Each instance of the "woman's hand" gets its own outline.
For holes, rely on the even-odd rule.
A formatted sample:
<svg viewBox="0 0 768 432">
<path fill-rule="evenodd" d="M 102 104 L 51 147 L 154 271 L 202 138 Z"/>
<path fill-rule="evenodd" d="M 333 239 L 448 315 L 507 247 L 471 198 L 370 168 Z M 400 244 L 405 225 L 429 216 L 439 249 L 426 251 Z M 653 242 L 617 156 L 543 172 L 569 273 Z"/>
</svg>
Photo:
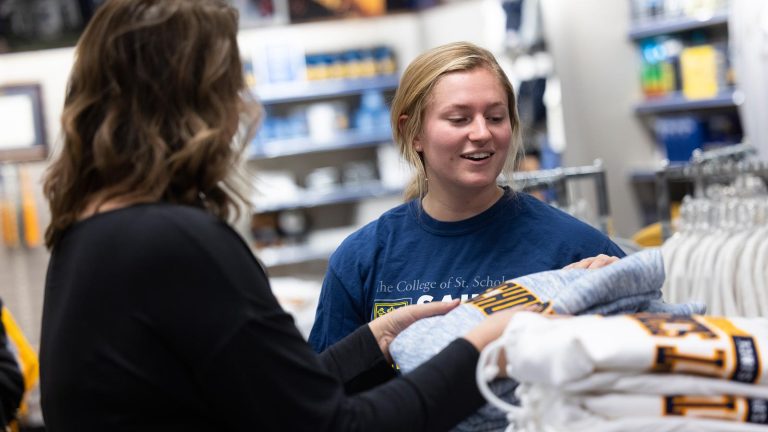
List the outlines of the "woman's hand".
<svg viewBox="0 0 768 432">
<path fill-rule="evenodd" d="M 512 316 L 516 313 L 523 311 L 536 312 L 541 312 L 549 303 L 545 304 L 536 304 L 532 305 L 518 306 L 496 312 L 491 314 L 466 334 L 463 337 L 467 340 L 480 352 L 489 343 L 501 336 Z"/>
<path fill-rule="evenodd" d="M 600 255 L 583 259 L 577 262 L 572 263 L 564 267 L 563 269 L 597 269 L 606 266 L 615 262 L 619 260 L 619 258 L 615 256 L 609 256 L 604 254 L 600 254 Z"/>
<path fill-rule="evenodd" d="M 503 333 L 512 317 L 517 313 L 523 311 L 540 313 L 547 308 L 548 303 L 514 307 L 493 313 L 462 337 L 468 341 L 480 352 L 490 343 L 499 338 Z M 499 377 L 506 377 L 506 362 L 505 351 L 501 350 L 498 359 L 497 372 Z M 551 319 L 550 315 L 544 315 Z"/>
<path fill-rule="evenodd" d="M 445 314 L 460 304 L 458 299 L 451 302 L 436 301 L 428 303 L 416 305 L 411 305 L 399 308 L 380 317 L 372 321 L 368 324 L 381 350 L 387 361 L 393 362 L 388 347 L 392 340 L 402 331 L 416 321 L 420 319 L 432 316 Z"/>
</svg>

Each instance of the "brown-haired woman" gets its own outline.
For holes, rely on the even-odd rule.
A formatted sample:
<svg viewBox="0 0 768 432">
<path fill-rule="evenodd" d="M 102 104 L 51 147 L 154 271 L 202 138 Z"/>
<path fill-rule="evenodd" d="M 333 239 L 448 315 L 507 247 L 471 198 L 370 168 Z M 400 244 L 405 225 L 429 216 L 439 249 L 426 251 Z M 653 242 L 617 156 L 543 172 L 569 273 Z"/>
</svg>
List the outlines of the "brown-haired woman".
<svg viewBox="0 0 768 432">
<path fill-rule="evenodd" d="M 42 406 L 47 429 L 52 432 L 125 431 L 237 431 L 446 430 L 483 404 L 473 378 L 479 350 L 500 334 L 509 315 L 496 314 L 410 376 L 396 379 L 388 360 L 388 341 L 416 319 L 449 311 L 457 303 L 405 308 L 365 325 L 321 355 L 315 355 L 271 293 L 265 273 L 246 244 L 226 221 L 241 200 L 231 176 L 243 144 L 233 145 L 240 124 L 255 125 L 259 108 L 246 100 L 237 39 L 237 14 L 225 0 L 107 0 L 98 10 L 79 41 L 62 118 L 64 140 L 45 178 L 45 191 L 53 216 L 45 237 L 52 254 L 47 275 L 40 358 Z"/>
</svg>

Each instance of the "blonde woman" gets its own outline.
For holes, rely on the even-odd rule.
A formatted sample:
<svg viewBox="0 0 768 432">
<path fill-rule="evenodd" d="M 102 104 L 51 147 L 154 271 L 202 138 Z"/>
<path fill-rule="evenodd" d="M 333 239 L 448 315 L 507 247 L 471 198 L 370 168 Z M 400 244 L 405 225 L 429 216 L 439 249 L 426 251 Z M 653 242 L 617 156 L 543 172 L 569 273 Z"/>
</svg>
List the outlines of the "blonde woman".
<svg viewBox="0 0 768 432">
<path fill-rule="evenodd" d="M 577 268 L 595 268 L 611 263 L 624 254 L 621 249 L 596 229 L 524 193 L 517 193 L 498 185 L 500 174 L 511 169 L 520 145 L 520 130 L 513 87 L 492 54 L 483 48 L 463 41 L 434 48 L 417 57 L 404 71 L 391 106 L 391 123 L 395 142 L 401 155 L 414 169 L 416 176 L 406 191 L 407 202 L 390 210 L 346 239 L 332 256 L 324 281 L 310 342 L 317 351 L 321 351 L 361 325 L 402 306 L 440 301 L 465 300 L 505 280 L 540 271 L 555 269 L 570 265 Z"/>
</svg>

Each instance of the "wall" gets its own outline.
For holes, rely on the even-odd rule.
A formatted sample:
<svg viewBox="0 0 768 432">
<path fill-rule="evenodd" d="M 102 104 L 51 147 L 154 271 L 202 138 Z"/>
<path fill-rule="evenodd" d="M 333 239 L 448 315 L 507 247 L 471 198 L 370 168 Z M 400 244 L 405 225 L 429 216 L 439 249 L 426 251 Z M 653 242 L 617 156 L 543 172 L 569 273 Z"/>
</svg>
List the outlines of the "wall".
<svg viewBox="0 0 768 432">
<path fill-rule="evenodd" d="M 8 248 L 0 245 L 0 298 L 12 314 L 32 344 L 37 347 L 39 342 L 40 320 L 43 297 L 43 288 L 45 273 L 49 257 L 48 251 L 44 247 L 26 248 Z M 34 190 L 37 205 L 40 227 L 47 226 L 49 218 L 42 195 L 41 187 Z M 26 167 L 31 178 L 40 179 L 46 163 L 28 163 Z"/>
<path fill-rule="evenodd" d="M 547 42 L 554 58 L 556 72 L 561 81 L 567 150 L 564 155 L 563 165 L 568 166 L 591 164 L 595 158 L 603 158 L 607 171 L 610 204 L 616 233 L 623 237 L 629 237 L 640 228 L 640 211 L 630 190 L 629 176 L 635 168 L 649 168 L 661 158 L 651 138 L 633 113 L 633 104 L 641 98 L 639 83 L 639 63 L 634 45 L 627 36 L 630 16 L 629 1 L 579 0 L 541 0 Z"/>
<path fill-rule="evenodd" d="M 37 347 L 39 343 L 40 315 L 42 308 L 44 276 L 49 256 L 47 251 L 43 247 L 11 249 L 3 247 L 0 250 L 0 297 L 12 313 L 32 344 Z M 47 139 L 49 144 L 55 143 L 60 131 L 59 118 L 64 99 L 68 74 L 73 61 L 74 51 L 71 47 L 51 50 L 0 55 L 0 85 L 24 83 L 39 83 L 41 87 Z M 47 226 L 49 218 L 43 198 L 41 188 L 36 188 L 36 195 L 41 227 Z M 45 168 L 45 161 L 26 164 L 32 177 L 39 180 Z"/>
<path fill-rule="evenodd" d="M 430 9 L 421 14 L 420 34 L 422 42 L 422 49 L 426 49 L 454 41 L 468 41 L 480 45 L 497 54 L 503 52 L 504 44 L 506 19 L 500 2 L 496 0 L 474 0 L 472 1 L 459 1 L 447 4 L 441 7 Z"/>
</svg>

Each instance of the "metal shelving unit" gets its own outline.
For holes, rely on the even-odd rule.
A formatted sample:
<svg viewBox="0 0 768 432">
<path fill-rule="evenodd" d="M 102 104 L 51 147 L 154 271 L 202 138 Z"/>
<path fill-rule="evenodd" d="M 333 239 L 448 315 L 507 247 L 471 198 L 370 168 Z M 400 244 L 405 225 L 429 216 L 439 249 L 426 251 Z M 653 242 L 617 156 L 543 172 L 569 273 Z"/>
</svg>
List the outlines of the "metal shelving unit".
<svg viewBox="0 0 768 432">
<path fill-rule="evenodd" d="M 667 146 L 667 157 L 677 160 L 681 157 L 671 150 L 687 151 L 679 142 L 685 134 L 674 127 L 698 122 L 701 136 L 689 138 L 698 141 L 698 145 L 709 147 L 731 143 L 740 139 L 738 109 L 744 100 L 744 94 L 735 88 L 727 70 L 729 10 L 729 2 L 705 3 L 671 3 L 636 0 L 633 5 L 640 8 L 634 11 L 647 12 L 634 15 L 637 20 L 631 25 L 627 36 L 638 48 L 648 65 L 653 65 L 653 55 L 659 55 L 656 60 L 677 71 L 664 73 L 664 82 L 674 78 L 678 90 L 657 96 L 649 96 L 636 102 L 632 108 L 634 113 L 656 137 L 660 146 Z M 690 76 L 699 73 L 696 69 L 696 58 L 702 61 L 702 68 L 706 67 L 708 83 L 701 84 L 686 77 L 686 70 Z M 635 173 L 632 177 L 634 185 L 647 184 L 638 190 L 647 191 L 652 175 Z M 713 96 L 693 99 L 685 97 L 681 88 L 693 90 L 700 89 Z M 727 137 L 723 138 L 715 134 L 708 136 L 708 129 L 719 121 L 729 123 L 721 129 Z M 715 70 L 716 89 L 709 90 L 713 66 Z M 649 68 L 642 73 L 661 73 L 662 69 Z M 703 59 L 716 64 L 705 63 Z M 696 57 L 703 52 L 703 57 Z M 704 50 L 698 51 L 700 45 Z M 669 90 L 668 84 L 664 87 Z"/>
<path fill-rule="evenodd" d="M 689 99 L 678 93 L 657 98 L 645 100 L 635 106 L 635 113 L 639 115 L 644 115 L 666 113 L 679 111 L 730 108 L 738 106 L 738 98 L 736 93 L 732 90 L 727 90 L 720 93 L 713 98 L 701 99 Z"/>
<path fill-rule="evenodd" d="M 599 229 L 608 235 L 611 229 L 610 214 L 610 207 L 608 197 L 606 173 L 602 160 L 598 159 L 591 165 L 571 167 L 564 167 L 552 169 L 526 172 L 515 172 L 511 182 L 507 182 L 516 190 L 530 191 L 545 188 L 550 188 L 555 190 L 557 194 L 557 204 L 561 207 L 568 207 L 568 182 L 576 179 L 589 178 L 594 182 L 597 202 L 597 209 Z"/>
<path fill-rule="evenodd" d="M 262 104 L 272 104 L 302 102 L 319 99 L 357 94 L 367 90 L 391 90 L 397 88 L 399 79 L 397 75 L 387 75 L 379 77 L 332 80 L 292 82 L 281 84 L 272 84 L 257 88 L 254 92 Z"/>
<path fill-rule="evenodd" d="M 334 229 L 335 224 L 347 224 L 350 210 L 349 204 L 371 199 L 397 196 L 402 193 L 402 188 L 389 186 L 376 178 L 358 183 L 344 183 L 340 178 L 334 186 L 310 188 L 307 178 L 314 170 L 333 167 L 341 172 L 344 165 L 352 162 L 367 163 L 375 170 L 378 146 L 391 142 L 391 132 L 388 125 L 376 124 L 374 128 L 337 130 L 326 139 L 314 139 L 310 136 L 276 139 L 262 139 L 251 147 L 248 159 L 256 168 L 256 176 L 260 169 L 281 171 L 293 173 L 298 187 L 296 193 L 270 196 L 267 189 L 266 195 L 255 200 L 254 219 L 269 229 L 270 217 L 277 217 L 284 212 L 296 211 L 314 222 L 308 232 L 297 238 L 286 236 L 288 244 L 283 246 L 267 245 L 257 252 L 267 267 L 291 266 L 327 259 L 338 244 L 317 244 L 306 241 L 310 230 L 320 232 L 327 229 Z M 354 98 L 361 98 L 368 92 L 391 92 L 398 87 L 399 75 L 380 75 L 382 76 L 348 79 L 332 79 L 272 84 L 255 88 L 252 93 L 265 106 L 278 110 L 344 99 L 351 106 L 355 106 Z"/>
<path fill-rule="evenodd" d="M 327 247 L 317 247 L 306 245 L 290 245 L 264 249 L 255 251 L 259 258 L 266 267 L 273 267 L 299 264 L 311 261 L 327 260 L 335 249 L 336 245 L 327 245 Z"/>
<path fill-rule="evenodd" d="M 715 14 L 699 18 L 695 17 L 682 17 L 662 19 L 634 25 L 628 34 L 631 39 L 636 40 L 659 35 L 693 30 L 712 27 L 722 25 L 726 25 L 728 21 L 728 11 L 720 11 Z"/>
<path fill-rule="evenodd" d="M 256 212 L 272 212 L 302 208 L 310 208 L 325 205 L 337 204 L 357 201 L 363 199 L 390 196 L 396 195 L 402 193 L 402 189 L 387 186 L 377 181 L 377 182 L 355 185 L 344 185 L 323 191 L 303 191 L 285 200 L 257 205 Z"/>
<path fill-rule="evenodd" d="M 662 232 L 662 238 L 667 239 L 671 234 L 671 223 L 669 183 L 673 181 L 688 181 L 693 183 L 694 189 L 694 195 L 702 194 L 707 182 L 714 179 L 733 178 L 740 174 L 750 173 L 768 177 L 768 166 L 762 162 L 752 162 L 747 159 L 755 153 L 755 148 L 748 144 L 743 143 L 709 151 L 695 151 L 690 161 L 684 164 L 670 165 L 665 160 L 656 172 L 657 206 Z"/>
<path fill-rule="evenodd" d="M 260 146 L 259 150 L 255 151 L 248 156 L 250 160 L 255 160 L 305 154 L 327 151 L 340 150 L 362 147 L 374 146 L 391 140 L 391 133 L 389 129 L 382 129 L 384 130 L 373 132 L 363 132 L 355 130 L 339 131 L 331 141 L 319 141 L 306 137 L 290 139 L 276 140 L 272 140 Z"/>
</svg>

